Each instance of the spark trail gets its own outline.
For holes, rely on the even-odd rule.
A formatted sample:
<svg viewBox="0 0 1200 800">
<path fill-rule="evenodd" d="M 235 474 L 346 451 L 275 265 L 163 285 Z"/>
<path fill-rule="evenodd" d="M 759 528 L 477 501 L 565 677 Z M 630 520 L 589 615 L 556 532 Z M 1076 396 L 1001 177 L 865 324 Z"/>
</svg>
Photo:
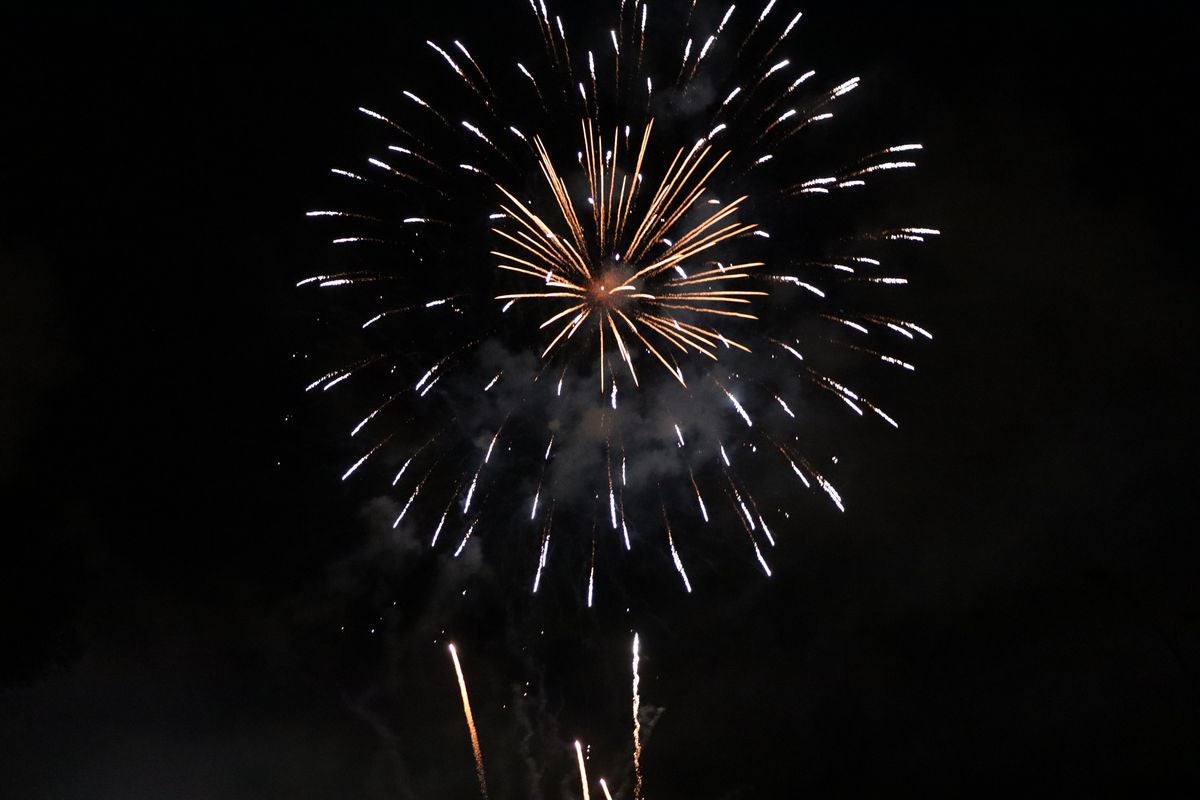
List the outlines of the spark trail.
<svg viewBox="0 0 1200 800">
<path fill-rule="evenodd" d="M 465 718 L 469 731 L 475 764 L 476 773 L 482 797 L 486 800 L 489 798 L 480 743 L 470 704 L 464 675 L 459 660 L 456 648 L 453 644 L 449 644 L 449 649 L 459 686 Z"/>
<path fill-rule="evenodd" d="M 640 655 L 639 636 L 635 632 L 632 647 L 632 712 L 633 734 L 633 760 L 635 777 L 634 794 L 635 800 L 642 800 L 643 778 L 641 765 L 642 751 L 640 713 L 640 674 L 639 669 Z"/>
<path fill-rule="evenodd" d="M 583 800 L 590 800 L 590 794 L 584 758 L 580 741 L 576 740 L 574 743 L 576 753 L 582 791 Z"/>
</svg>

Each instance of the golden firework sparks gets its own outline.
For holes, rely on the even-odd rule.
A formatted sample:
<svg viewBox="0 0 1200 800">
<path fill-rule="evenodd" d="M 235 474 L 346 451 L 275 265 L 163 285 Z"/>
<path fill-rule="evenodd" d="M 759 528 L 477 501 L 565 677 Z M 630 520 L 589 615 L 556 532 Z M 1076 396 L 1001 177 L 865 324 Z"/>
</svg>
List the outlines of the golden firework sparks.
<svg viewBox="0 0 1200 800">
<path fill-rule="evenodd" d="M 554 199 L 558 219 L 545 219 L 503 186 L 496 185 L 507 201 L 500 208 L 520 226 L 514 231 L 492 228 L 515 252 L 494 250 L 498 268 L 537 280 L 537 290 L 499 295 L 498 301 L 538 300 L 560 305 L 539 327 L 559 326 L 541 356 L 546 357 L 590 321 L 598 340 L 601 392 L 607 387 L 605 378 L 607 338 L 611 336 L 636 385 L 638 378 L 626 335 L 640 343 L 685 387 L 683 372 L 669 353 L 700 353 L 715 361 L 718 344 L 749 352 L 749 348 L 700 320 L 758 319 L 746 310 L 730 310 L 728 306 L 745 307 L 768 292 L 727 288 L 765 264 L 757 261 L 718 266 L 689 275 L 683 266 L 725 242 L 755 232 L 758 225 L 736 221 L 746 196 L 739 197 L 675 234 L 675 230 L 708 192 L 708 182 L 730 153 L 716 157 L 705 139 L 677 151 L 649 201 L 639 208 L 638 195 L 654 120 L 644 128 L 632 171 L 622 174 L 616 155 L 620 132 L 615 129 L 608 146 L 589 118 L 582 123 L 584 149 L 581 157 L 587 181 L 591 220 L 586 229 L 563 178 L 539 136 L 533 144 L 543 178 Z M 569 237 L 553 227 L 560 224 Z"/>
</svg>

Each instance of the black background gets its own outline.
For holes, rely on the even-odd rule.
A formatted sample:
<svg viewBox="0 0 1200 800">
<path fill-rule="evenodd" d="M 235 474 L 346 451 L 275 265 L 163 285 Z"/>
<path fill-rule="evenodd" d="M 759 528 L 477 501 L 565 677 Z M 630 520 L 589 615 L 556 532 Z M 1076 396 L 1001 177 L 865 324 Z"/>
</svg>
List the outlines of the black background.
<svg viewBox="0 0 1200 800">
<path fill-rule="evenodd" d="M 646 756 L 648 794 L 661 798 L 843 794 L 865 786 L 917 791 L 1200 785 L 1193 397 L 1195 359 L 1194 36 L 1180 9 L 1164 3 L 964 6 L 811 2 L 798 39 L 820 59 L 861 75 L 882 120 L 928 147 L 910 202 L 945 233 L 914 278 L 935 341 L 896 408 L 906 422 L 898 435 L 868 438 L 846 518 L 815 517 L 773 580 L 665 612 L 647 646 L 645 702 L 666 708 Z M 292 284 L 320 259 L 301 213 L 320 204 L 327 166 L 362 151 L 355 107 L 394 94 L 411 47 L 432 31 L 479 29 L 455 8 L 299 4 L 246 8 L 222 3 L 98 10 L 9 8 L 1 20 L 5 148 L 0 156 L 0 495 L 5 655 L 0 660 L 0 783 L 12 797 L 208 798 L 472 796 L 474 779 L 445 652 L 433 643 L 393 675 L 370 640 L 337 566 L 357 550 L 362 523 L 315 457 L 326 451 L 322 436 L 287 424 L 308 373 L 293 366 L 300 312 Z M 592 738 L 621 753 L 624 688 L 597 689 Z M 382 679 L 381 693 L 410 698 L 408 722 L 381 724 L 361 700 Z M 476 662 L 478 705 L 507 700 L 507 688 Z M 480 715 L 485 752 L 512 747 L 498 734 L 489 742 L 487 709 Z M 520 797 L 519 782 L 495 770 L 496 793 Z M 597 653 L 629 643 L 597 638 Z"/>
</svg>

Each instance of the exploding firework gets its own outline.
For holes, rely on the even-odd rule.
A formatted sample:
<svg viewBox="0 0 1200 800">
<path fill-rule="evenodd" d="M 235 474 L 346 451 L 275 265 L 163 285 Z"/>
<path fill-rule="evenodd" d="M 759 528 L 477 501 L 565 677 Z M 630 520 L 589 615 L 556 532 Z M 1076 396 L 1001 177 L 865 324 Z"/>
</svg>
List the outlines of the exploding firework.
<svg viewBox="0 0 1200 800">
<path fill-rule="evenodd" d="M 827 418 L 822 402 L 895 428 L 897 420 L 852 383 L 867 366 L 912 372 L 909 350 L 931 334 L 893 311 L 883 294 L 908 282 L 885 268 L 898 247 L 938 235 L 929 227 L 835 225 L 852 196 L 888 174 L 914 167 L 919 144 L 886 145 L 829 167 L 810 145 L 861 81 L 855 77 L 825 80 L 796 63 L 791 49 L 802 15 L 770 0 L 761 7 L 689 5 L 686 15 L 655 13 L 643 1 L 614 0 L 609 23 L 588 19 L 577 28 L 542 0 L 529 0 L 528 43 L 506 35 L 477 58 L 464 41 L 426 41 L 431 70 L 380 110 L 361 108 L 386 139 L 361 168 L 332 170 L 352 188 L 344 206 L 308 213 L 338 225 L 339 268 L 299 284 L 358 295 L 353 302 L 374 304 L 361 321 L 363 353 L 310 382 L 311 393 L 340 387 L 364 406 L 349 433 L 356 451 L 341 479 L 367 474 L 395 497 L 394 524 L 456 558 L 474 546 L 524 572 L 521 582 L 538 594 L 551 559 L 579 567 L 578 596 L 597 602 L 596 574 L 643 548 L 690 593 L 688 563 L 702 543 L 724 539 L 768 577 L 775 530 L 789 530 L 799 488 L 820 492 L 841 512 L 844 500 L 808 447 Z"/>
</svg>

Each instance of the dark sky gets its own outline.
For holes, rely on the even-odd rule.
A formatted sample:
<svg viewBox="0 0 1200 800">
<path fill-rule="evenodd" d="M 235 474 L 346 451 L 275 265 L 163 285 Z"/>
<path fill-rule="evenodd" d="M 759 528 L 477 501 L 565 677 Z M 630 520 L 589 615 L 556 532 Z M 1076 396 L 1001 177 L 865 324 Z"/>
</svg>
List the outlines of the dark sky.
<svg viewBox="0 0 1200 800">
<path fill-rule="evenodd" d="M 775 581 L 735 575 L 689 605 L 673 602 L 645 618 L 644 702 L 662 710 L 646 754 L 647 794 L 660 799 L 853 794 L 865 788 L 959 794 L 1003 786 L 1073 790 L 1103 786 L 1200 788 L 1200 631 L 1198 627 L 1194 397 L 1195 199 L 1194 33 L 1175 4 L 961 4 L 958 8 L 812 1 L 799 39 L 816 60 L 862 75 L 879 120 L 929 148 L 905 201 L 945 232 L 919 265 L 920 319 L 938 334 L 914 382 L 891 404 L 907 421 L 899 434 L 850 438 L 865 458 L 845 491 L 856 499 L 845 517 L 817 513 L 781 554 Z M 235 4 L 126 5 L 125 10 L 7 9 L 0 18 L 5 139 L 0 159 L 0 521 L 5 655 L 0 661 L 0 779 L 6 796 L 61 798 L 297 798 L 472 797 L 474 776 L 445 649 L 417 635 L 447 597 L 439 578 L 391 575 L 388 555 L 365 546 L 367 525 L 326 465 L 334 424 L 303 404 L 304 373 L 289 360 L 306 326 L 292 283 L 322 262 L 301 213 L 320 204 L 329 165 L 363 151 L 356 106 L 391 96 L 425 31 L 487 29 L 455 11 L 362 3 L 241 7 Z M 583 735 L 615 775 L 627 743 L 627 635 L 619 629 L 536 609 L 500 634 L 470 636 L 497 623 L 488 610 L 465 615 L 467 665 L 496 797 L 526 796 L 518 745 L 503 709 L 518 674 L 545 680 L 541 744 Z M 551 628 L 526 654 L 510 638 Z M 546 776 L 571 773 L 567 750 Z"/>
</svg>

